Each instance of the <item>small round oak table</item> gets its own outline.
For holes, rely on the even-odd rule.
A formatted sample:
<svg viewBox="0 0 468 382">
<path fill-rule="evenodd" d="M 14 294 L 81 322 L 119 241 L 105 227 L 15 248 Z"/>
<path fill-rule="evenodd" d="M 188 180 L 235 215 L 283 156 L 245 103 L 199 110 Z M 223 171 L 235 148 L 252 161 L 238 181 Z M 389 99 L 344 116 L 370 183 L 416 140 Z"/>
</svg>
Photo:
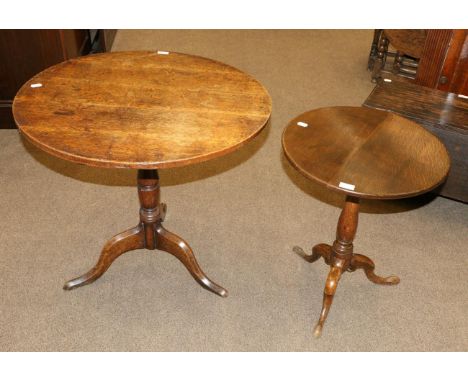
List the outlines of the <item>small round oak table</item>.
<svg viewBox="0 0 468 382">
<path fill-rule="evenodd" d="M 137 181 L 140 204 L 140 221 L 137 226 L 115 236 L 106 243 L 97 264 L 87 273 L 66 283 L 64 289 L 68 290 L 93 282 L 105 272 L 116 258 L 125 252 L 142 248 L 163 250 L 177 257 L 201 286 L 223 297 L 227 297 L 227 291 L 209 279 L 199 266 L 189 245 L 181 238 L 165 229 L 161 223 L 165 218 L 166 206 L 160 202 L 159 178 L 157 169 L 188 165 L 224 155 L 235 150 L 256 136 L 266 124 L 271 112 L 271 99 L 264 87 L 252 77 L 232 67 L 213 60 L 191 55 L 163 51 L 153 52 L 141 51 L 97 54 L 67 61 L 49 68 L 35 76 L 22 86 L 15 98 L 13 105 L 14 118 L 22 134 L 35 145 L 46 152 L 66 160 L 95 167 L 138 169 Z"/>
<path fill-rule="evenodd" d="M 388 112 L 361 107 L 330 107 L 313 110 L 300 115 L 291 121 L 284 130 L 282 142 L 285 155 L 294 167 L 305 176 L 325 186 L 329 189 L 346 195 L 346 200 L 338 221 L 336 239 L 332 245 L 320 244 L 313 246 L 311 254 L 307 254 L 299 247 L 293 247 L 294 251 L 311 263 L 322 257 L 330 269 L 325 286 L 322 311 L 314 332 L 315 337 L 319 337 L 330 308 L 341 275 L 346 271 L 351 272 L 362 268 L 369 280 L 377 284 L 390 285 L 398 284 L 400 280 L 397 276 L 383 277 L 377 276 L 374 272 L 374 262 L 367 257 L 353 252 L 353 240 L 357 231 L 359 205 L 360 199 L 391 199 L 406 198 L 424 193 L 436 187 L 445 180 L 450 166 L 449 156 L 443 144 L 434 136 L 416 123 L 394 114 Z"/>
</svg>

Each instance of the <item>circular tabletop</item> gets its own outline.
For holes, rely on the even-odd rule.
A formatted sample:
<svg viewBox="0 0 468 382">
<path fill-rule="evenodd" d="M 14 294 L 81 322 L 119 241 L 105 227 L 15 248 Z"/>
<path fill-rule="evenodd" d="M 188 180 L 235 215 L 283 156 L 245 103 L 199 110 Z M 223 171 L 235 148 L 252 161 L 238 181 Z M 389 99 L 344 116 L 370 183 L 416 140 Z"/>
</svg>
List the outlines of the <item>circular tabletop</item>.
<svg viewBox="0 0 468 382">
<path fill-rule="evenodd" d="M 257 135 L 267 122 L 271 111 L 271 99 L 264 87 L 252 77 L 235 68 L 213 60 L 191 55 L 169 52 L 145 52 L 139 51 L 96 54 L 67 61 L 49 68 L 35 76 L 22 86 L 13 102 L 14 119 L 21 132 L 34 144 L 45 151 L 64 159 L 93 166 L 149 169 L 174 167 L 199 162 L 231 152 Z"/>
<path fill-rule="evenodd" d="M 324 185 L 331 189 L 355 196 L 371 199 L 394 199 L 419 195 L 434 188 L 445 180 L 450 166 L 450 160 L 446 149 L 440 140 L 416 123 L 392 113 L 363 107 L 330 107 L 309 111 L 300 115 L 291 121 L 285 129 L 283 135 L 283 147 L 286 157 L 303 175 Z"/>
</svg>

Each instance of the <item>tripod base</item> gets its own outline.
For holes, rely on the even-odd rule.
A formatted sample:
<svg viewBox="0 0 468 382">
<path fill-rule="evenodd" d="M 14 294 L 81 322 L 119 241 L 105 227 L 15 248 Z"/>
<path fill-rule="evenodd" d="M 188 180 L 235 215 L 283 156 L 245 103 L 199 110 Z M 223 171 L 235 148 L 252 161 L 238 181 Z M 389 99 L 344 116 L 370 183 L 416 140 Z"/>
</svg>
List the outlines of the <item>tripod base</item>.
<svg viewBox="0 0 468 382">
<path fill-rule="evenodd" d="M 151 250 L 157 249 L 168 252 L 178 258 L 187 269 L 195 280 L 202 286 L 212 292 L 222 297 L 227 297 L 228 293 L 225 289 L 212 281 L 207 277 L 198 264 L 191 248 L 182 238 L 166 230 L 162 225 L 166 211 L 166 205 L 159 202 L 159 178 L 156 170 L 138 170 L 138 191 L 141 205 L 140 212 L 140 223 L 135 227 L 116 235 L 105 244 L 97 264 L 89 271 L 83 275 L 67 282 L 64 286 L 64 290 L 70 290 L 93 282 L 103 275 L 113 262 L 122 254 L 129 251 L 145 248 Z"/>
<path fill-rule="evenodd" d="M 401 281 L 397 276 L 381 277 L 374 273 L 375 266 L 372 260 L 366 256 L 353 253 L 353 246 L 352 242 L 356 233 L 358 220 L 359 199 L 347 196 L 346 202 L 339 219 L 337 230 L 337 237 L 332 246 L 323 243 L 314 246 L 310 255 L 306 254 L 300 247 L 294 247 L 293 251 L 311 263 L 323 258 L 326 264 L 330 266 L 330 270 L 325 285 L 322 309 L 319 320 L 314 329 L 314 337 L 321 337 L 323 326 L 328 315 L 338 283 L 343 273 L 347 271 L 352 272 L 358 269 L 363 269 L 368 279 L 374 283 L 384 285 L 396 285 Z"/>
</svg>

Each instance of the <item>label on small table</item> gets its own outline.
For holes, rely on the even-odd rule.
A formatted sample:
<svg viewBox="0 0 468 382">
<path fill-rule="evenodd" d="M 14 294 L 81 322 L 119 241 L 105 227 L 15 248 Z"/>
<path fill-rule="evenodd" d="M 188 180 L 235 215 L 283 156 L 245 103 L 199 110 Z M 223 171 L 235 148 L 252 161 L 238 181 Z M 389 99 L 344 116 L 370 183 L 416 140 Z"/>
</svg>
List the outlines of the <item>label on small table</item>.
<svg viewBox="0 0 468 382">
<path fill-rule="evenodd" d="M 304 122 L 297 122 L 297 125 L 301 127 L 305 127 L 304 128 L 308 127 L 308 124 Z"/>
<path fill-rule="evenodd" d="M 33 88 L 37 88 L 42 87 L 42 84 L 40 83 L 35 83 L 30 85 L 32 89 Z"/>
<path fill-rule="evenodd" d="M 383 81 L 385 82 L 389 82 L 390 83 L 393 81 L 390 79 L 384 78 Z"/>
<path fill-rule="evenodd" d="M 158 49 L 157 54 L 164 55 L 169 55 L 169 52 L 167 51 L 159 51 Z"/>
<path fill-rule="evenodd" d="M 349 190 L 353 190 L 355 189 L 355 185 L 349 184 L 344 182 L 340 182 L 339 185 L 340 188 Z"/>
</svg>

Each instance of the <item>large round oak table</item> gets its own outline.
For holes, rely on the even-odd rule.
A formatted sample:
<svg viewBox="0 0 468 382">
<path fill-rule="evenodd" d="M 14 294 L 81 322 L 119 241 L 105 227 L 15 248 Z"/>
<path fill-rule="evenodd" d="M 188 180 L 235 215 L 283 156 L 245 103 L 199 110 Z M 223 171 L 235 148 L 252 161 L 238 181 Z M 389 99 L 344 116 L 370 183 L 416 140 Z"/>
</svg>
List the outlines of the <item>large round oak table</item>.
<svg viewBox="0 0 468 382">
<path fill-rule="evenodd" d="M 338 221 L 336 239 L 331 246 L 323 243 L 313 246 L 311 254 L 306 254 L 304 250 L 297 246 L 292 249 L 311 263 L 323 258 L 330 269 L 325 285 L 322 312 L 313 333 L 316 337 L 320 336 L 342 273 L 363 269 L 369 280 L 377 284 L 390 285 L 398 284 L 400 280 L 397 276 L 383 277 L 377 276 L 374 272 L 375 264 L 368 257 L 353 252 L 353 241 L 357 230 L 360 199 L 395 199 L 411 197 L 427 192 L 441 184 L 446 179 L 450 165 L 450 160 L 446 149 L 439 139 L 416 123 L 392 113 L 361 107 L 330 107 L 309 111 L 298 116 L 291 121 L 284 130 L 282 142 L 285 155 L 294 167 L 306 177 L 321 184 L 331 190 L 345 195 L 345 203 Z"/>
<path fill-rule="evenodd" d="M 235 68 L 213 60 L 191 55 L 162 51 L 140 51 L 97 54 L 67 61 L 49 68 L 35 76 L 22 86 L 14 99 L 13 112 L 16 123 L 24 137 L 41 149 L 65 160 L 96 167 L 138 169 L 138 194 L 141 206 L 138 225 L 115 236 L 106 243 L 97 264 L 87 273 L 66 283 L 64 289 L 68 290 L 93 282 L 105 272 L 116 258 L 125 252 L 138 249 L 161 250 L 171 253 L 182 262 L 197 282 L 214 293 L 226 297 L 227 291 L 209 279 L 199 266 L 189 245 L 181 238 L 165 229 L 162 225 L 167 207 L 160 202 L 160 193 L 158 169 L 189 165 L 222 156 L 235 150 L 256 136 L 267 123 L 271 110 L 271 99 L 264 87 L 252 77 Z"/>
</svg>

